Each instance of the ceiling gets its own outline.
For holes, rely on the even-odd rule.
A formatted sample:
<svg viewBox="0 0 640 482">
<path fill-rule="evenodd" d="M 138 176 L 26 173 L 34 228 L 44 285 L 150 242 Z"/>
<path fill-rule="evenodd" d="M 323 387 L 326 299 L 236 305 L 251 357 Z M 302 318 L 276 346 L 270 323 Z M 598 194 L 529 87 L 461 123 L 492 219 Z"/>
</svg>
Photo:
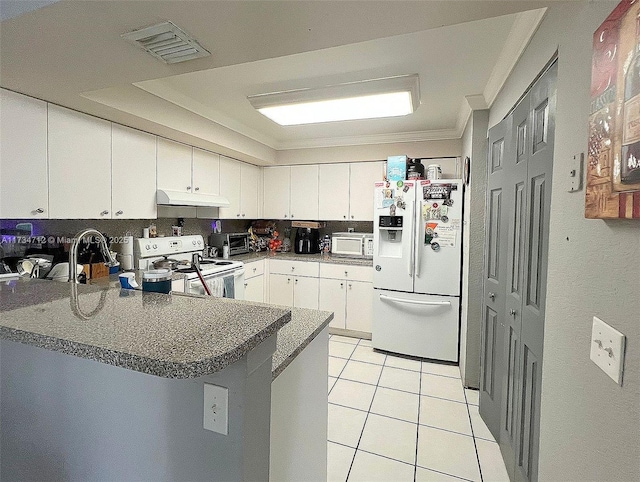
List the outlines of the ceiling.
<svg viewBox="0 0 640 482">
<path fill-rule="evenodd" d="M 277 152 L 286 149 L 460 138 L 471 109 L 488 108 L 542 19 L 548 1 L 226 1 L 82 1 L 66 0 L 55 2 L 1 0 L 0 11 L 0 86 L 97 116 L 259 164 L 277 163 Z M 420 76 L 421 106 L 412 114 L 405 117 L 282 127 L 256 112 L 246 99 L 248 95 L 414 73 Z M 121 38 L 121 34 L 168 19 L 197 39 L 212 56 L 168 66 Z"/>
</svg>

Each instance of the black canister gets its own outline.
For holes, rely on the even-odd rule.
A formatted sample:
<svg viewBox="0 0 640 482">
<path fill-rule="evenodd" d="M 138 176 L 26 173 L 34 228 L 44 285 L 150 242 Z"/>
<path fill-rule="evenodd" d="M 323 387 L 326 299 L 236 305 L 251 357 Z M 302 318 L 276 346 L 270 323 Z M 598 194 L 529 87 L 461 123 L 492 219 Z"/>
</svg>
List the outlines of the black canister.
<svg viewBox="0 0 640 482">
<path fill-rule="evenodd" d="M 143 291 L 150 292 L 163 293 L 167 294 L 171 292 L 171 284 L 172 272 L 168 269 L 152 269 L 144 272 L 142 285 Z"/>
<path fill-rule="evenodd" d="M 421 163 L 420 159 L 409 159 L 407 166 L 407 180 L 415 180 L 424 179 L 425 168 Z"/>
</svg>

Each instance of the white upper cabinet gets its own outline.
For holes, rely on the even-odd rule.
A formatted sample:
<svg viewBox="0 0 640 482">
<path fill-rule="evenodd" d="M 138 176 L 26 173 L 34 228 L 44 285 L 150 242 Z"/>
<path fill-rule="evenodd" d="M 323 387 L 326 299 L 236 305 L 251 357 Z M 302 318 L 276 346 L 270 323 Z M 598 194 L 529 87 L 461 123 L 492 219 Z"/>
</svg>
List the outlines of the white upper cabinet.
<svg viewBox="0 0 640 482">
<path fill-rule="evenodd" d="M 0 217 L 21 219 L 49 217 L 47 159 L 47 104 L 42 101 L 4 90 L 0 91 Z"/>
<path fill-rule="evenodd" d="M 318 165 L 304 165 L 302 166 L 291 166 L 290 181 L 290 218 L 297 220 L 319 220 L 319 169 Z"/>
<path fill-rule="evenodd" d="M 156 136 L 116 124 L 112 124 L 112 155 L 111 159 L 112 173 L 112 219 L 152 219 L 157 217 L 156 200 Z"/>
<path fill-rule="evenodd" d="M 111 218 L 111 123 L 103 120 L 50 104 L 48 108 L 48 147 L 49 169 L 49 217 L 61 219 L 90 219 Z"/>
<path fill-rule="evenodd" d="M 319 165 L 319 219 L 324 220 L 348 220 L 349 212 L 349 164 L 346 163 L 342 164 L 323 164 Z"/>
<path fill-rule="evenodd" d="M 196 148 L 193 148 L 192 181 L 192 192 L 195 193 L 211 195 L 218 195 L 220 192 L 220 155 Z"/>
<path fill-rule="evenodd" d="M 290 204 L 290 177 L 291 171 L 290 166 L 264 167 L 264 217 L 268 219 L 289 219 L 290 214 L 289 210 Z"/>
<path fill-rule="evenodd" d="M 231 204 L 227 207 L 219 207 L 219 216 L 222 218 L 240 218 L 241 211 L 240 204 L 241 199 L 240 190 L 240 185 L 241 167 L 239 162 L 224 156 L 220 156 L 220 195 L 226 198 Z"/>
<path fill-rule="evenodd" d="M 374 182 L 383 180 L 383 162 L 363 162 L 359 163 L 350 163 L 350 207 L 349 220 L 360 221 L 373 221 L 373 204 Z"/>
<path fill-rule="evenodd" d="M 192 184 L 192 146 L 179 143 L 162 138 L 158 138 L 157 143 L 157 185 L 158 189 L 186 192 L 191 192 Z"/>
<path fill-rule="evenodd" d="M 259 191 L 261 176 L 261 170 L 259 167 L 243 163 L 241 163 L 240 188 L 241 197 L 240 206 L 240 217 L 247 219 L 254 219 L 258 218 L 260 214 L 259 209 Z"/>
</svg>

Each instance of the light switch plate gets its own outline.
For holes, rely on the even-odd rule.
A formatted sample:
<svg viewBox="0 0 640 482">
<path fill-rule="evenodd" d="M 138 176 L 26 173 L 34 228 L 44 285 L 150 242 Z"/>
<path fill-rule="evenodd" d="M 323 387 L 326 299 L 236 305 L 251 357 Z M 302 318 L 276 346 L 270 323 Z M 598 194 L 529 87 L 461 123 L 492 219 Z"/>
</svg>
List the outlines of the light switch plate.
<svg viewBox="0 0 640 482">
<path fill-rule="evenodd" d="M 598 318 L 593 316 L 590 357 L 593 362 L 597 365 L 618 384 L 622 384 L 622 376 L 624 363 L 625 341 L 625 336 Z"/>
<path fill-rule="evenodd" d="M 228 390 L 227 388 L 205 383 L 204 386 L 204 412 L 203 425 L 204 429 L 210 430 L 224 435 L 228 435 Z"/>
<path fill-rule="evenodd" d="M 584 159 L 584 153 L 579 153 L 581 154 L 574 155 L 569 167 L 569 187 L 568 192 L 577 192 L 582 190 L 583 179 Z"/>
</svg>

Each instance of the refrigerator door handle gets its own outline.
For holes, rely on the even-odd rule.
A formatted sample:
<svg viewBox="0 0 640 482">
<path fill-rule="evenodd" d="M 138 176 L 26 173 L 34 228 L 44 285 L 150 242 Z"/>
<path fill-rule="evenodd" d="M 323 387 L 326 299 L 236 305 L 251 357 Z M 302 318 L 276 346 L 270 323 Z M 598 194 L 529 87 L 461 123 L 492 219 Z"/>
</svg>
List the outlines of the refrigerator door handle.
<svg viewBox="0 0 640 482">
<path fill-rule="evenodd" d="M 415 254 L 414 255 L 415 249 L 415 243 L 412 238 L 410 245 L 410 254 L 408 264 L 408 273 L 409 277 L 413 277 L 414 258 Z M 412 210 L 413 216 L 410 216 L 411 224 L 409 231 L 411 237 L 415 237 L 413 222 L 414 224 L 415 208 L 415 201 L 412 201 L 411 206 L 412 204 Z"/>
<path fill-rule="evenodd" d="M 415 251 L 415 265 L 414 267 L 415 277 L 420 277 L 420 253 L 423 248 L 422 243 L 422 236 L 424 236 L 420 228 L 421 219 L 422 215 L 422 203 L 417 201 L 417 209 L 415 221 L 416 225 L 416 232 L 414 249 Z"/>
<path fill-rule="evenodd" d="M 451 301 L 423 301 L 407 299 L 398 298 L 389 296 L 388 295 L 380 294 L 380 299 L 402 303 L 419 305 L 442 306 L 451 306 Z"/>
</svg>

